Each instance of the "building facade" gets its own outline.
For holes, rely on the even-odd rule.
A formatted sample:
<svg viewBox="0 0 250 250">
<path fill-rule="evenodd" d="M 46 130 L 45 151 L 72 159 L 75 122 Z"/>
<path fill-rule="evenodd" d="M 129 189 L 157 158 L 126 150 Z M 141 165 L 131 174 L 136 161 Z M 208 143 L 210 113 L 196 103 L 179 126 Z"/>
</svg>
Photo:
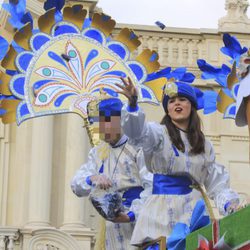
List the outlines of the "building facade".
<svg viewBox="0 0 250 250">
<path fill-rule="evenodd" d="M 4 125 L 0 122 L 0 250 L 41 250 L 50 249 L 71 250 L 92 249 L 98 227 L 98 217 L 87 198 L 77 198 L 70 189 L 70 181 L 75 172 L 86 159 L 90 146 L 86 132 L 81 118 L 73 114 L 52 116 L 25 121 L 18 128 L 16 124 Z M 219 20 L 218 29 L 200 29 L 168 28 L 162 31 L 152 26 L 130 25 L 116 24 L 115 34 L 123 27 L 131 27 L 139 37 L 142 43 L 135 55 L 146 48 L 154 49 L 159 53 L 161 67 L 167 66 L 176 67 L 185 66 L 197 76 L 196 85 L 205 89 L 216 85 L 212 82 L 206 83 L 200 79 L 200 74 L 196 64 L 198 58 L 206 59 L 209 63 L 219 66 L 227 60 L 219 51 L 222 44 L 222 36 L 224 31 L 234 35 L 246 46 L 250 47 L 249 31 L 250 21 L 246 15 L 248 0 L 226 0 L 225 7 L 227 11 L 227 15 Z M 226 166 L 231 176 L 232 187 L 240 193 L 242 198 L 249 199 L 250 195 L 250 185 L 249 142 L 248 129 L 236 127 L 233 120 L 223 120 L 222 115 L 217 113 L 207 116 L 201 115 L 205 134 L 211 140 L 215 147 L 218 162 Z M 0 16 L 0 33 L 10 41 L 13 36 L 13 31 L 7 21 L 7 14 L 1 9 Z M 159 121 L 163 115 L 162 107 L 143 105 L 149 120 Z M 34 17 L 43 14 L 43 1 L 29 0 L 27 6 Z M 89 12 L 101 11 L 95 8 L 98 0 L 65 1 L 69 4 L 82 2 Z"/>
</svg>

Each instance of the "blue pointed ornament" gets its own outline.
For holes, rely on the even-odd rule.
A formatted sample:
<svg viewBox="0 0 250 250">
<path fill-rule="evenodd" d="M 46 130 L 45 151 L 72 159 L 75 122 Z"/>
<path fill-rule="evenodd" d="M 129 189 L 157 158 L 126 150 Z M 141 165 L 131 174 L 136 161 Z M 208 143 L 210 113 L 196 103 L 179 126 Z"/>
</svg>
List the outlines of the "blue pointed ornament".
<svg viewBox="0 0 250 250">
<path fill-rule="evenodd" d="M 0 60 L 2 60 L 5 56 L 8 50 L 9 45 L 6 39 L 1 36 L 0 37 L 0 49 L 1 47 L 0 52 Z"/>
<path fill-rule="evenodd" d="M 227 55 L 237 62 L 238 62 L 241 55 L 248 51 L 249 50 L 245 47 L 242 47 L 240 43 L 237 39 L 236 37 L 229 35 L 231 34 L 225 33 L 223 36 L 223 41 L 225 46 L 221 48 L 221 52 L 226 55 Z"/>
<path fill-rule="evenodd" d="M 44 8 L 46 11 L 52 8 L 57 8 L 55 9 L 60 11 L 63 7 L 65 4 L 65 0 L 47 0 L 44 4 Z"/>
<path fill-rule="evenodd" d="M 26 22 L 30 22 L 32 18 L 30 14 L 26 14 L 26 0 L 20 0 L 16 1 L 9 1 L 9 3 L 3 3 L 2 6 L 4 9 L 10 13 L 10 16 L 8 20 L 11 25 L 15 28 L 20 29 Z"/>
</svg>

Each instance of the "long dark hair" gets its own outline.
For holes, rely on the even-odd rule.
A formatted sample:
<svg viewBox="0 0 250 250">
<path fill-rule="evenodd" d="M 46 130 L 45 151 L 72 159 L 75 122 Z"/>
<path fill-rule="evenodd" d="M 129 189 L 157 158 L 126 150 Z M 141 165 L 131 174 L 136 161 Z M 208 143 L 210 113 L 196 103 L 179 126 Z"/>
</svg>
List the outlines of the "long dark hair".
<svg viewBox="0 0 250 250">
<path fill-rule="evenodd" d="M 187 137 L 189 142 L 191 146 L 191 151 L 189 151 L 193 154 L 197 154 L 204 153 L 205 151 L 205 138 L 203 133 L 201 130 L 201 121 L 196 109 L 192 106 L 191 110 L 190 119 L 187 131 Z M 176 148 L 183 152 L 185 151 L 185 146 L 181 138 L 180 131 L 174 124 L 171 119 L 167 112 L 166 114 L 161 121 L 161 124 L 165 125 L 168 131 L 169 136 L 172 142 Z"/>
</svg>

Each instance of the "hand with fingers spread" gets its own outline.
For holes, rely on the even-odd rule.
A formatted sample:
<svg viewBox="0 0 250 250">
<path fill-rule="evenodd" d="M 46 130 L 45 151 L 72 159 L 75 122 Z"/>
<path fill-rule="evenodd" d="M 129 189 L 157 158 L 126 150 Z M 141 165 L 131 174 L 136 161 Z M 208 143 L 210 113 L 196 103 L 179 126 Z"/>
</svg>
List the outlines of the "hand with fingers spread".
<svg viewBox="0 0 250 250">
<path fill-rule="evenodd" d="M 124 85 L 118 84 L 115 85 L 122 89 L 122 91 L 118 91 L 118 93 L 125 95 L 128 99 L 129 101 L 129 105 L 132 107 L 136 107 L 137 105 L 138 93 L 136 88 L 132 82 L 129 76 L 127 81 L 125 78 L 121 78 L 122 81 Z"/>
</svg>

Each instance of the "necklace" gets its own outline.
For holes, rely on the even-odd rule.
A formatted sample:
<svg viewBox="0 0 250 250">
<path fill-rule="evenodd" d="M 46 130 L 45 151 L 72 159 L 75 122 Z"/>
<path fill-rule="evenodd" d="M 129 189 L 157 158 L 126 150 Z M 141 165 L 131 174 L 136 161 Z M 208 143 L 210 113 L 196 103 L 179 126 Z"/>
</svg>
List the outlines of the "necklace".
<svg viewBox="0 0 250 250">
<path fill-rule="evenodd" d="M 118 165 L 119 159 L 125 147 L 126 143 L 125 142 L 116 160 L 115 165 L 115 166 L 112 172 L 111 177 L 110 179 L 113 180 L 114 175 L 116 171 Z M 109 174 L 111 173 L 110 164 L 111 166 L 110 160 L 111 156 L 110 158 L 110 151 L 109 154 L 109 160 L 108 164 Z"/>
</svg>

